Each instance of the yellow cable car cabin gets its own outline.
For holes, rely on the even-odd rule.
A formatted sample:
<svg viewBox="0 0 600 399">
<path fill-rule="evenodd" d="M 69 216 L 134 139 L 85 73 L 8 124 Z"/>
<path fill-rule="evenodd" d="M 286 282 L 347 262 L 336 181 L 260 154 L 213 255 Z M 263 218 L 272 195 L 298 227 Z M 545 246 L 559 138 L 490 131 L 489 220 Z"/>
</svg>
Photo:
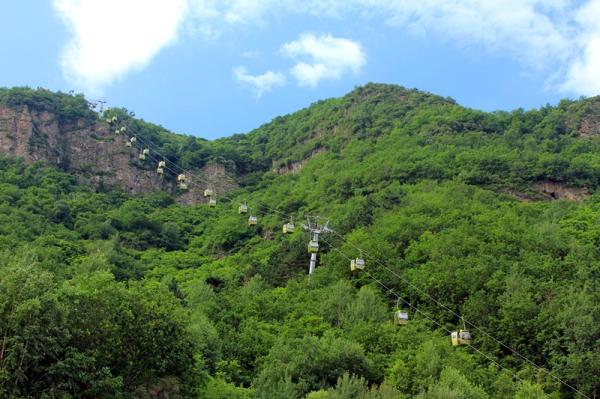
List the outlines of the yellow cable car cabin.
<svg viewBox="0 0 600 399">
<path fill-rule="evenodd" d="M 132 144 L 136 143 L 137 139 L 136 141 L 136 137 L 131 137 L 130 139 L 130 143 Z"/>
<path fill-rule="evenodd" d="M 140 153 L 139 158 L 141 160 L 145 160 L 147 155 L 149 155 L 149 149 L 146 148 L 142 150 L 142 153 Z"/>
<path fill-rule="evenodd" d="M 209 205 L 210 207 L 214 207 L 218 204 L 217 203 L 216 199 L 212 198 L 209 201 Z"/>
<path fill-rule="evenodd" d="M 182 182 L 179 183 L 178 186 L 180 190 L 187 190 L 188 187 L 186 183 L 182 181 Z"/>
<path fill-rule="evenodd" d="M 357 259 L 352 259 L 350 263 L 350 270 L 353 272 L 363 270 L 365 266 L 365 262 L 364 259 L 360 258 L 355 258 Z"/>
<path fill-rule="evenodd" d="M 408 312 L 407 312 L 403 310 L 397 310 L 394 314 L 394 321 L 395 325 L 404 325 L 408 324 L 409 318 Z"/>
<path fill-rule="evenodd" d="M 241 204 L 238 209 L 238 213 L 241 214 L 246 214 L 248 211 L 248 206 L 245 204 Z"/>
<path fill-rule="evenodd" d="M 177 182 L 185 182 L 186 178 L 185 174 L 179 174 L 177 177 Z"/>
<path fill-rule="evenodd" d="M 213 190 L 211 189 L 205 189 L 204 192 L 204 197 L 211 197 L 213 194 Z"/>
<path fill-rule="evenodd" d="M 295 227 L 293 223 L 292 222 L 288 222 L 283 225 L 282 230 L 284 234 L 290 234 L 294 232 L 295 231 Z"/>
<path fill-rule="evenodd" d="M 162 175 L 164 174 L 164 169 L 166 166 L 166 165 L 165 161 L 159 161 L 157 169 L 157 174 Z"/>
<path fill-rule="evenodd" d="M 466 330 L 459 330 L 458 332 L 454 330 L 451 334 L 451 341 L 453 346 L 470 345 L 472 338 L 470 332 Z"/>
<path fill-rule="evenodd" d="M 257 223 L 257 218 L 258 217 L 250 215 L 252 216 L 249 216 L 248 221 L 248 225 L 256 225 Z"/>
<path fill-rule="evenodd" d="M 317 241 L 313 240 L 311 240 L 308 245 L 308 253 L 317 253 L 319 248 L 319 245 Z"/>
<path fill-rule="evenodd" d="M 127 131 L 125 130 L 127 130 L 125 126 L 124 126 L 120 128 L 120 132 L 123 133 Z"/>
<path fill-rule="evenodd" d="M 128 140 L 125 145 L 127 146 L 125 147 L 132 147 L 132 142 Z"/>
</svg>

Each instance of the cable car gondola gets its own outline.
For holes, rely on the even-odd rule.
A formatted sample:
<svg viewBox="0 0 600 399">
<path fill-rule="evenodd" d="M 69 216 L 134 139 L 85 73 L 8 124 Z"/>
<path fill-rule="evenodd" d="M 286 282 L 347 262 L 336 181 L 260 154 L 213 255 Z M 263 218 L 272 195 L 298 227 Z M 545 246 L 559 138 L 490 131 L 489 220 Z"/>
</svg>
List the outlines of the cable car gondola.
<svg viewBox="0 0 600 399">
<path fill-rule="evenodd" d="M 395 311 L 394 316 L 394 323 L 397 325 L 404 325 L 408 324 L 409 318 L 408 312 L 404 310 L 400 309 Z"/>
<path fill-rule="evenodd" d="M 142 150 L 142 153 L 140 153 L 139 158 L 141 160 L 145 160 L 147 155 L 149 155 L 150 151 L 148 148 L 146 148 Z"/>
<path fill-rule="evenodd" d="M 308 253 L 317 253 L 319 249 L 319 245 L 317 241 L 315 240 L 310 240 L 308 244 Z"/>
<path fill-rule="evenodd" d="M 290 218 L 290 222 L 284 224 L 282 228 L 283 233 L 286 234 L 290 234 L 294 232 L 295 231 L 295 227 L 292 220 Z"/>
<path fill-rule="evenodd" d="M 409 316 L 408 311 L 404 310 L 405 309 L 400 308 L 399 303 L 402 300 L 398 297 L 396 304 L 396 310 L 394 313 L 394 324 L 397 325 L 404 325 L 408 324 L 409 320 Z"/>
<path fill-rule="evenodd" d="M 252 215 L 250 217 L 249 215 L 248 221 L 248 225 L 252 226 L 253 225 L 257 225 L 257 217 Z"/>
<path fill-rule="evenodd" d="M 157 174 L 162 175 L 163 175 L 164 171 L 164 169 L 166 166 L 166 162 L 163 160 L 158 162 L 157 170 Z"/>
<path fill-rule="evenodd" d="M 187 188 L 186 178 L 185 174 L 179 174 L 177 177 L 177 181 L 179 189 L 183 190 L 187 190 L 188 186 Z"/>
<path fill-rule="evenodd" d="M 238 212 L 240 214 L 246 214 L 248 211 L 248 207 L 246 203 L 244 203 L 239 205 Z"/>
<path fill-rule="evenodd" d="M 463 329 L 462 329 L 458 331 L 452 331 L 451 334 L 451 342 L 453 346 L 455 346 L 470 345 L 472 338 L 471 334 L 467 329 L 466 331 L 466 326 L 464 320 L 463 321 Z"/>
<path fill-rule="evenodd" d="M 354 259 L 351 260 L 350 265 L 350 270 L 353 272 L 359 271 L 364 269 L 365 265 L 365 262 L 363 258 L 362 257 L 362 253 L 358 258 Z"/>
<path fill-rule="evenodd" d="M 213 194 L 213 190 L 209 188 L 208 188 L 204 190 L 204 197 L 211 197 Z"/>
<path fill-rule="evenodd" d="M 212 198 L 210 198 L 209 203 L 208 203 L 210 207 L 216 207 L 217 203 L 216 199 Z"/>
</svg>

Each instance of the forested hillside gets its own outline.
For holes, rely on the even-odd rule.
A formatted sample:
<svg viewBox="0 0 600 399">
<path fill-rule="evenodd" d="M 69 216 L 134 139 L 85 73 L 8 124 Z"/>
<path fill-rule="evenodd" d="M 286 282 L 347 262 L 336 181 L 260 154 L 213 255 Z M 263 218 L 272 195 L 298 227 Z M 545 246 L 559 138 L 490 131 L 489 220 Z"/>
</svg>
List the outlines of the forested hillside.
<svg viewBox="0 0 600 399">
<path fill-rule="evenodd" d="M 536 110 L 488 113 L 465 108 L 450 99 L 391 85 L 367 84 L 340 98 L 325 100 L 290 115 L 279 117 L 247 134 L 211 141 L 177 135 L 137 118 L 124 109 L 109 109 L 99 116 L 89 110 L 83 97 L 20 88 L 0 90 L 0 106 L 53 110 L 67 123 L 93 123 L 115 117 L 157 158 L 168 160 L 165 179 L 175 179 L 179 169 L 197 169 L 213 161 L 225 166 L 239 187 L 227 194 L 216 192 L 217 206 L 177 204 L 183 191 L 165 191 L 139 196 L 87 184 L 68 169 L 6 157 L 0 161 L 0 398 L 306 398 L 313 399 L 416 398 L 596 398 L 600 393 L 600 149 L 600 98 L 566 101 Z M 308 278 L 308 234 L 300 228 L 306 215 L 320 215 L 334 232 L 320 235 L 317 270 Z M 452 346 L 450 332 L 468 328 L 473 338 L 468 345 Z M 408 312 L 409 323 L 396 326 L 393 315 L 397 309 Z M 350 272 L 350 259 L 365 259 L 364 271 Z M 292 234 L 282 234 L 282 225 L 292 218 L 296 228 Z M 239 204 L 248 204 L 249 214 L 238 214 Z M 257 225 L 248 225 L 249 215 L 257 217 Z"/>
</svg>

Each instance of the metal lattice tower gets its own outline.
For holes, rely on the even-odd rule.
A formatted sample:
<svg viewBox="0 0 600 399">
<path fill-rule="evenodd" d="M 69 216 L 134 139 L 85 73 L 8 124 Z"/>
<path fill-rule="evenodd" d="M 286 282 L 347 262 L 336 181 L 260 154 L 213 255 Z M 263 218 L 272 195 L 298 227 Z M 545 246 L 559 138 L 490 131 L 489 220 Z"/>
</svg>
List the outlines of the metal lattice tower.
<svg viewBox="0 0 600 399">
<path fill-rule="evenodd" d="M 315 269 L 317 260 L 318 246 L 319 235 L 334 232 L 328 227 L 329 221 L 328 219 L 324 219 L 318 216 L 306 216 L 307 224 L 302 224 L 302 228 L 310 233 L 311 237 L 309 244 L 309 251 L 311 255 L 309 266 L 309 276 L 313 273 Z M 312 245 L 314 249 L 314 252 L 310 251 Z"/>
</svg>

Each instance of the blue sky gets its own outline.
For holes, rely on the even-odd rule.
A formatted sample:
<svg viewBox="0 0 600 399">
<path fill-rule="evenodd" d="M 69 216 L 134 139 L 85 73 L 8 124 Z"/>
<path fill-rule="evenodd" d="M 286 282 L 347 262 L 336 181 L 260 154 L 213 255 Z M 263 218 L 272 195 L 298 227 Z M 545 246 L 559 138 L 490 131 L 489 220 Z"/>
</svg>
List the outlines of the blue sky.
<svg viewBox="0 0 600 399">
<path fill-rule="evenodd" d="M 210 139 L 248 131 L 278 116 L 300 109 L 319 99 L 343 95 L 357 85 L 372 82 L 394 83 L 452 97 L 465 106 L 488 110 L 538 107 L 568 97 L 600 95 L 600 0 L 573 1 L 563 0 L 306 0 L 1 0 L 0 44 L 3 54 L 0 64 L 0 86 L 41 86 L 55 90 L 84 92 L 91 99 L 106 99 L 110 105 L 129 108 L 138 116 L 179 133 L 191 134 Z"/>
</svg>

